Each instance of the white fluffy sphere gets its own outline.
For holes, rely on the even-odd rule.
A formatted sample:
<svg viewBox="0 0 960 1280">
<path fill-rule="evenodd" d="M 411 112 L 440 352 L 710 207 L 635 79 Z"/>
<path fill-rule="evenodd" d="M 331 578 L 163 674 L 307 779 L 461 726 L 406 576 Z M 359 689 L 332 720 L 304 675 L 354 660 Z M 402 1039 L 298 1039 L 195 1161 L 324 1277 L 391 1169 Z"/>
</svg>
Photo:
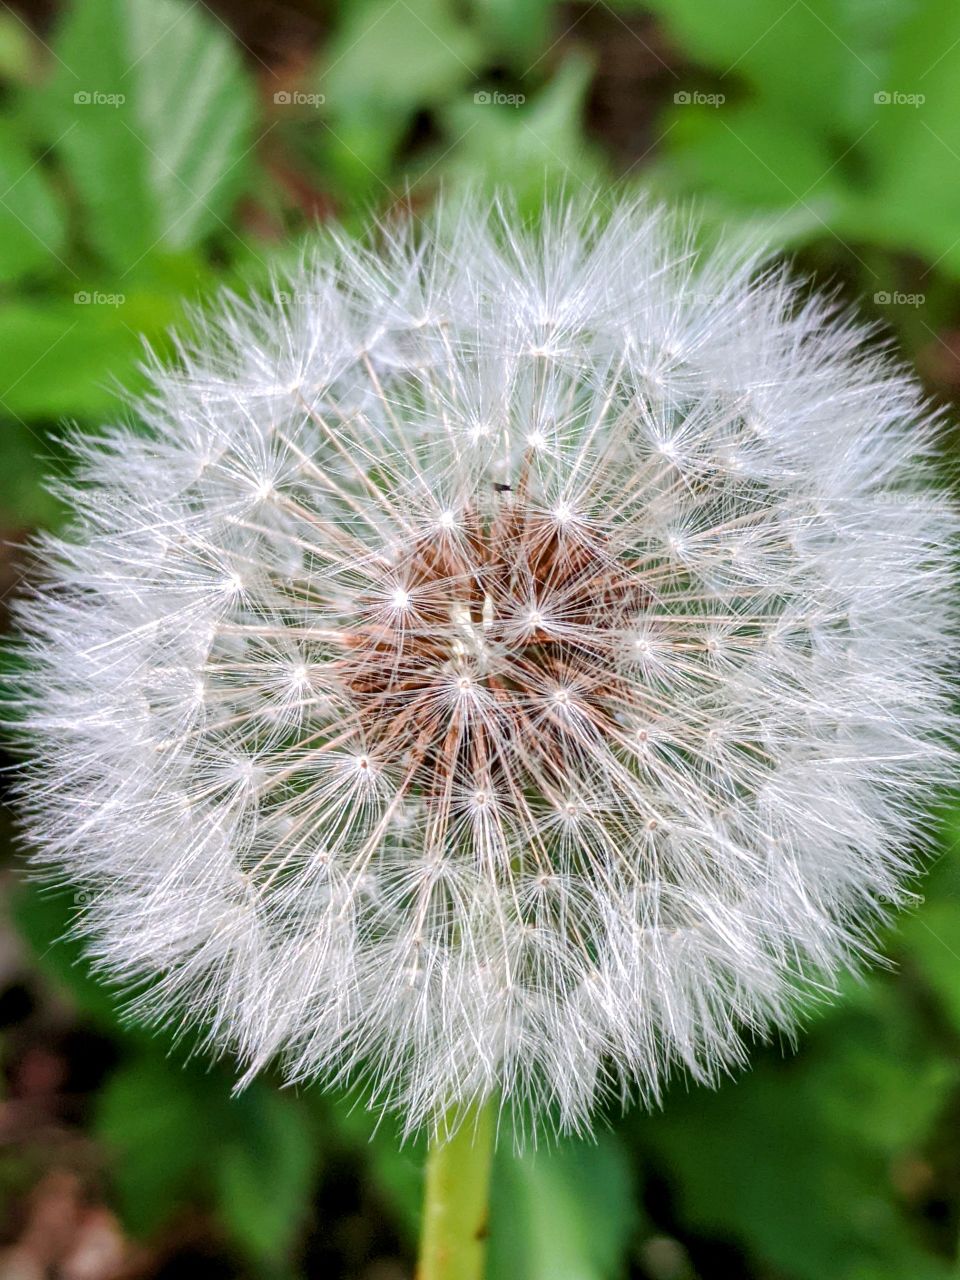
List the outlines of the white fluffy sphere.
<svg viewBox="0 0 960 1280">
<path fill-rule="evenodd" d="M 48 577 L 23 609 L 30 669 L 22 711 L 32 758 L 22 788 L 37 855 L 87 890 L 82 926 L 105 969 L 139 988 L 144 1015 L 197 1022 L 250 1072 L 279 1055 L 290 1079 L 370 1077 L 376 1100 L 399 1107 L 410 1127 L 498 1090 L 575 1129 L 608 1088 L 655 1100 L 672 1063 L 708 1080 L 743 1057 L 743 1036 L 791 1024 L 800 987 L 823 983 L 863 950 L 885 905 L 898 898 L 925 801 L 948 769 L 952 512 L 930 476 L 931 419 L 914 384 L 829 304 L 724 249 L 698 254 L 691 230 L 661 211 L 625 203 L 609 218 L 572 206 L 525 230 L 508 208 L 467 210 L 445 229 L 384 231 L 366 247 L 336 237 L 262 300 L 226 300 L 173 369 L 156 368 L 137 413 L 145 426 L 78 440 L 79 474 L 64 490 L 77 519 L 65 539 L 45 539 Z"/>
</svg>

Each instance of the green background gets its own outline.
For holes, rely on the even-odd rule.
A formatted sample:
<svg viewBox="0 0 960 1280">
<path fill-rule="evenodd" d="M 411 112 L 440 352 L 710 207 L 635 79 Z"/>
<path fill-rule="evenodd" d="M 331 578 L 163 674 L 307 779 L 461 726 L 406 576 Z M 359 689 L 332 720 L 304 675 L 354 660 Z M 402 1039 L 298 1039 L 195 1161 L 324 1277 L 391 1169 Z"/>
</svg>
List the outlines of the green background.
<svg viewBox="0 0 960 1280">
<path fill-rule="evenodd" d="M 64 433 L 127 415 L 119 389 L 137 390 L 143 338 L 159 348 L 221 284 L 253 289 L 329 217 L 359 228 L 370 212 L 423 213 L 438 193 L 509 186 L 529 213 L 561 188 L 609 200 L 614 182 L 697 203 L 707 223 L 763 235 L 823 286 L 840 290 L 917 369 L 932 397 L 949 408 L 960 392 L 960 9 L 954 0 L 672 0 L 557 4 L 544 0 L 365 0 L 342 4 L 81 0 L 70 6 L 0 4 L 0 589 L 7 600 L 28 566 L 18 543 L 66 514 L 44 484 L 65 472 Z M 714 1093 L 675 1083 L 660 1113 L 601 1116 L 597 1139 L 496 1158 L 489 1280 L 720 1280 L 935 1280 L 957 1273 L 960 1127 L 960 814 L 947 795 L 933 816 L 939 852 L 917 887 L 917 903 L 881 939 L 890 962 L 812 1013 L 798 1044 L 757 1045 L 752 1070 Z M 97 1280 L 125 1277 L 342 1277 L 393 1280 L 412 1275 L 423 1154 L 349 1101 L 260 1081 L 234 1100 L 229 1069 L 122 1022 L 114 998 L 95 984 L 63 934 L 78 903 L 69 893 L 38 890 L 18 876 L 9 809 L 4 808 L 0 957 L 0 1276 Z M 958 438 L 946 429 L 943 465 L 949 471 Z"/>
</svg>

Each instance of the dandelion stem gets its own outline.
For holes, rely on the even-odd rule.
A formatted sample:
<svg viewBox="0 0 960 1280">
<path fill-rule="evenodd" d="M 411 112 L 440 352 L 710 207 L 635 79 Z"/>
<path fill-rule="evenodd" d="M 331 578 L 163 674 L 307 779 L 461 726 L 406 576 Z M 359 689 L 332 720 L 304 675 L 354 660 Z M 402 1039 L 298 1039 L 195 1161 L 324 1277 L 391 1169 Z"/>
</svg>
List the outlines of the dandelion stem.
<svg viewBox="0 0 960 1280">
<path fill-rule="evenodd" d="M 488 1197 L 496 1120 L 494 1099 L 457 1116 L 458 1126 L 450 1138 L 441 1133 L 432 1141 L 428 1152 L 417 1280 L 483 1280 L 488 1224 Z"/>
</svg>

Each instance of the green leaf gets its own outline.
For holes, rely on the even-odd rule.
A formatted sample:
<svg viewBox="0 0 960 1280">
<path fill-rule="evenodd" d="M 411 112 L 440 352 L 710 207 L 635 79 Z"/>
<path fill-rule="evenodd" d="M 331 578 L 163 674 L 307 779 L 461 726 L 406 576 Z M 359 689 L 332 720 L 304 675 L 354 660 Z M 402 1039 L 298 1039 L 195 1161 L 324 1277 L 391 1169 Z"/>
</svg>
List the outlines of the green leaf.
<svg viewBox="0 0 960 1280">
<path fill-rule="evenodd" d="M 426 1157 L 426 1142 L 422 1139 L 403 1141 L 399 1124 L 391 1117 L 384 1117 L 351 1102 L 347 1096 L 323 1100 L 322 1114 L 325 1124 L 334 1128 L 350 1152 L 365 1163 L 378 1192 L 396 1217 L 397 1225 L 411 1246 L 416 1245 L 421 1219 L 424 1162 Z"/>
<path fill-rule="evenodd" d="M 629 1121 L 670 1191 L 673 1207 L 687 1229 L 701 1236 L 728 1239 L 750 1254 L 760 1275 L 774 1272 L 794 1280 L 860 1280 L 867 1276 L 891 1280 L 949 1274 L 915 1237 L 901 1198 L 896 1170 L 921 1161 L 921 1145 L 959 1082 L 960 1064 L 930 1045 L 911 1000 L 893 982 L 879 978 L 849 993 L 843 1005 L 819 1020 L 796 1057 L 783 1059 L 777 1049 L 741 1078 L 715 1091 L 671 1089 L 662 1113 Z"/>
<path fill-rule="evenodd" d="M 319 1160 L 318 1135 L 304 1100 L 257 1080 L 239 1097 L 231 1096 L 233 1073 L 224 1067 L 205 1070 L 195 1064 L 181 1065 L 182 1056 L 164 1057 L 155 1041 L 114 1072 L 103 1091 L 94 1127 L 113 1155 L 113 1177 L 123 1221 L 136 1235 L 150 1235 L 172 1219 L 185 1204 L 214 1209 L 227 1235 L 242 1253 L 257 1264 L 276 1264 L 290 1251 L 308 1216 Z"/>
<path fill-rule="evenodd" d="M 25 21 L 10 10 L 0 13 L 0 75 L 6 80 L 18 82 L 27 80 L 30 74 L 40 46 L 32 31 Z"/>
<path fill-rule="evenodd" d="M 292 1094 L 282 1094 L 262 1084 L 256 1084 L 230 1103 L 229 1136 L 219 1152 L 214 1171 L 217 1208 L 228 1233 L 249 1258 L 275 1262 L 288 1251 L 305 1224 L 316 1176 L 318 1157 L 317 1137 L 304 1106 Z"/>
<path fill-rule="evenodd" d="M 919 967 L 926 981 L 936 993 L 955 1033 L 960 1034 L 960 903 L 954 898 L 940 900 L 929 900 L 904 924 L 903 933 L 909 945 L 909 958 L 911 963 Z"/>
<path fill-rule="evenodd" d="M 494 47 L 523 75 L 549 42 L 550 18 L 554 7 L 551 0 L 476 0 L 475 9 L 479 25 Z"/>
<path fill-rule="evenodd" d="M 479 184 L 491 188 L 511 187 L 526 211 L 541 208 L 545 193 L 563 188 L 573 193 L 582 188 L 596 191 L 607 175 L 598 153 L 584 139 L 582 121 L 585 99 L 594 72 L 589 58 L 576 53 L 569 55 L 554 77 L 530 102 L 498 102 L 491 93 L 452 104 L 442 116 L 449 129 L 459 139 L 440 169 L 453 187 L 468 191 Z"/>
<path fill-rule="evenodd" d="M 406 184 L 405 174 L 398 172 L 397 157 L 416 112 L 440 108 L 467 84 L 475 81 L 489 61 L 489 31 L 481 33 L 482 21 L 466 18 L 454 0 L 360 0 L 344 9 L 342 22 L 334 30 L 315 75 L 315 86 L 323 95 L 320 127 L 291 120 L 290 130 L 299 135 L 301 151 L 309 156 L 319 184 L 335 191 L 348 219 L 350 209 L 358 210 L 399 195 Z"/>
<path fill-rule="evenodd" d="M 16 302 L 0 307 L 0 411 L 19 418 L 54 420 L 67 415 L 96 419 L 117 407 L 117 384 L 136 385 L 136 365 L 143 352 L 140 332 L 157 332 L 156 319 L 172 317 L 169 302 L 161 309 L 150 303 L 139 309 L 132 296 L 121 302 L 96 301 L 97 290 L 82 290 L 77 296 L 92 299 L 86 302 L 57 301 L 44 304 Z M 118 297 L 102 292 L 101 298 Z"/>
<path fill-rule="evenodd" d="M 688 189 L 697 185 L 722 195 L 729 202 L 745 209 L 832 209 L 840 204 L 845 195 L 833 172 L 830 153 L 824 139 L 814 131 L 803 131 L 790 116 L 778 116 L 768 107 L 758 104 L 712 107 L 693 104 L 675 106 L 666 121 L 671 147 L 673 181 Z"/>
<path fill-rule="evenodd" d="M 913 981 L 918 977 L 934 995 L 947 1019 L 948 1035 L 960 1039 L 960 808 L 955 805 L 943 815 L 939 839 L 941 854 L 922 884 L 923 903 L 900 921 L 896 936 L 906 980 Z"/>
<path fill-rule="evenodd" d="M 56 418 L 71 413 L 95 417 L 116 400 L 104 385 L 113 373 L 122 377 L 131 370 L 137 346 L 135 335 L 126 333 L 114 307 L 82 308 L 61 302 L 45 306 L 17 302 L 0 308 L 0 409 L 23 418 Z"/>
<path fill-rule="evenodd" d="M 179 0 L 85 0 L 72 7 L 56 38 L 57 73 L 44 95 L 44 115 L 86 209 L 88 235 L 104 259 L 126 274 L 152 247 L 172 252 L 196 244 L 210 232 L 223 232 L 233 203 L 243 184 L 254 113 L 253 92 L 233 39 L 206 7 Z"/>
<path fill-rule="evenodd" d="M 886 80 L 878 87 L 892 99 L 873 108 L 873 127 L 862 143 L 868 166 L 865 195 L 851 210 L 849 226 L 886 244 L 918 251 L 954 273 L 960 272 L 960 246 L 956 240 L 960 213 L 960 191 L 952 179 L 960 162 L 960 85 L 954 51 L 960 39 L 960 9 L 950 0 L 932 0 L 913 9 L 911 18 L 899 34 Z"/>
<path fill-rule="evenodd" d="M 9 419 L 2 423 L 3 441 L 2 465 L 0 469 L 0 529 L 3 537 L 13 530 L 55 524 L 63 514 L 63 505 L 45 489 L 44 480 L 59 462 L 57 441 L 21 420 Z"/>
<path fill-rule="evenodd" d="M 707 87 L 725 91 L 731 101 L 738 93 L 738 82 L 746 80 L 766 108 L 793 122 L 796 130 L 815 128 L 830 137 L 845 129 L 863 128 L 873 114 L 873 94 L 882 88 L 889 68 L 890 48 L 898 27 L 913 7 L 908 0 L 879 5 L 850 0 L 809 0 L 786 6 L 779 0 L 718 0 L 707 6 L 699 0 L 653 0 L 652 6 L 692 58 L 714 70 L 718 80 Z M 694 81 L 676 84 L 678 89 L 694 88 Z"/>
<path fill-rule="evenodd" d="M 158 1055 L 143 1054 L 114 1073 L 102 1093 L 94 1127 L 113 1155 L 113 1179 L 121 1215 L 128 1228 L 136 1235 L 149 1235 L 175 1216 L 178 1209 L 196 1199 L 195 1173 L 208 1160 L 212 1142 L 221 1141 L 214 1116 L 209 1115 L 203 1098 L 193 1087 L 195 1080 Z"/>
<path fill-rule="evenodd" d="M 675 84 L 675 106 L 667 120 L 660 170 L 667 185 L 727 202 L 736 211 L 753 211 L 756 206 L 810 212 L 808 241 L 825 232 L 859 243 L 872 237 L 886 243 L 946 251 L 947 227 L 955 227 L 957 213 L 933 192 L 948 158 L 931 166 L 931 145 L 921 114 L 904 105 L 884 105 L 883 94 L 916 93 L 921 79 L 960 33 L 947 0 L 919 6 L 905 0 L 879 5 L 853 0 L 809 0 L 785 6 L 777 0 L 721 0 L 706 8 L 696 0 L 653 0 L 667 28 L 696 62 L 711 69 L 707 75 L 693 67 Z M 955 82 L 947 92 L 931 74 L 929 91 L 955 127 L 958 99 L 952 61 L 944 56 L 939 73 Z M 930 49 L 919 59 L 904 56 L 920 29 L 928 29 Z M 688 100 L 698 91 L 721 96 L 719 105 L 707 111 Z M 904 160 L 923 172 L 918 184 L 905 175 Z M 889 184 L 881 189 L 873 177 L 888 167 Z"/>
<path fill-rule="evenodd" d="M 449 0 L 376 0 L 372 3 L 351 5 L 328 47 L 321 85 L 326 97 L 326 105 L 335 116 L 369 118 L 373 107 L 381 124 L 391 129 L 398 113 L 401 119 L 419 106 L 433 105 L 443 100 L 464 83 L 475 78 L 483 66 L 483 45 L 476 33 L 460 19 Z"/>
<path fill-rule="evenodd" d="M 354 207 L 394 193 L 393 182 L 399 190 L 403 180 L 395 178 L 395 157 L 416 110 L 436 107 L 477 76 L 484 63 L 484 45 L 473 29 L 462 20 L 451 0 L 374 0 L 349 5 L 325 52 L 316 85 L 324 96 L 324 131 L 314 130 L 303 144 L 314 156 L 323 182 L 332 184 Z"/>
<path fill-rule="evenodd" d="M 75 922 L 83 891 L 57 890 L 41 887 L 31 881 L 19 884 L 13 898 L 13 911 L 18 933 L 27 943 L 33 952 L 36 965 L 45 978 L 79 1007 L 85 1017 L 111 1033 L 118 1032 L 118 1002 L 106 986 L 95 978 L 83 953 L 83 946 L 76 938 L 67 936 Z M 4 655 L 4 667 L 6 672 L 9 657 L 8 650 Z"/>
<path fill-rule="evenodd" d="M 631 1168 L 623 1147 L 614 1133 L 603 1133 L 596 1142 L 566 1140 L 555 1147 L 517 1156 L 508 1142 L 500 1145 L 495 1159 L 491 1201 L 491 1231 L 486 1280 L 612 1280 L 623 1273 L 628 1245 L 638 1223 Z"/>
<path fill-rule="evenodd" d="M 32 154 L 16 120 L 0 117 L 0 281 L 12 281 L 45 267 L 49 270 L 63 249 L 65 238 L 65 223 L 62 210 L 38 157 Z"/>
<path fill-rule="evenodd" d="M 114 1186 L 124 1224 L 136 1235 L 148 1235 L 164 1226 L 195 1195 L 195 1172 L 205 1159 L 208 1117 L 201 1100 L 191 1091 L 187 1078 L 162 1059 L 145 1055 L 114 1073 L 102 1093 L 96 1119 L 96 1131 L 114 1155 Z"/>
</svg>

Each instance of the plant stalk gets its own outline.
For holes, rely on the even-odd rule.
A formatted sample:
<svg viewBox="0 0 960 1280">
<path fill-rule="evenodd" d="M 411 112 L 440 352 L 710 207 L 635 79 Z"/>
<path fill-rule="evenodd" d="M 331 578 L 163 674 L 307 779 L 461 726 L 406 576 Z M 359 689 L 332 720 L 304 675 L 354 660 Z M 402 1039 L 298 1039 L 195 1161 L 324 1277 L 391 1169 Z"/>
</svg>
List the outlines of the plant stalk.
<svg viewBox="0 0 960 1280">
<path fill-rule="evenodd" d="M 483 1280 L 488 1229 L 488 1199 L 496 1123 L 496 1098 L 455 1117 L 456 1128 L 450 1138 L 441 1133 L 431 1142 L 427 1157 L 419 1260 L 415 1280 Z"/>
</svg>

